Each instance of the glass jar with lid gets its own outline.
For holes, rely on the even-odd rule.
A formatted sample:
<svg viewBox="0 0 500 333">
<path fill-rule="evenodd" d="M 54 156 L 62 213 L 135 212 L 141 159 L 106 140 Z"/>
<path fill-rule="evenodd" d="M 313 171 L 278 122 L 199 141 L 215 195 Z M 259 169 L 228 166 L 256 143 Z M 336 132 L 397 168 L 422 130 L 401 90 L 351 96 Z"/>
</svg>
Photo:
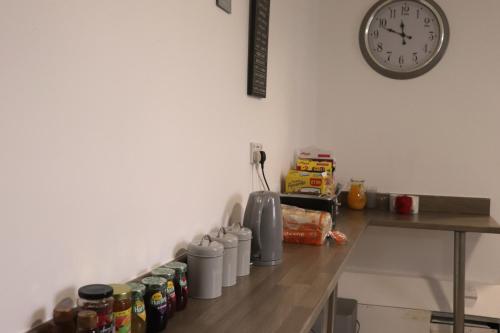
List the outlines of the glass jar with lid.
<svg viewBox="0 0 500 333">
<path fill-rule="evenodd" d="M 128 285 L 124 284 L 112 284 L 111 286 L 113 289 L 114 306 L 113 307 L 115 332 L 120 333 L 131 333 L 131 314 L 132 308 L 131 293 L 131 289 Z"/>
<path fill-rule="evenodd" d="M 350 189 L 348 193 L 347 201 L 349 208 L 357 210 L 361 210 L 365 207 L 367 199 L 366 196 L 366 192 L 364 186 L 364 179 L 351 179 Z"/>
<path fill-rule="evenodd" d="M 160 332 L 164 330 L 167 324 L 168 317 L 167 312 L 166 279 L 155 276 L 142 278 L 141 283 L 146 286 L 145 302 L 147 319 L 147 332 L 150 333 Z"/>
<path fill-rule="evenodd" d="M 175 276 L 175 271 L 172 269 L 164 267 L 159 267 L 152 270 L 152 275 L 161 277 L 167 280 L 166 286 L 167 288 L 167 301 L 168 305 L 167 308 L 168 318 L 172 318 L 176 310 L 176 300 L 174 280 Z"/>
<path fill-rule="evenodd" d="M 113 306 L 114 302 L 113 293 L 113 289 L 110 285 L 96 284 L 82 286 L 78 291 L 79 298 L 78 303 L 79 309 L 95 311 L 97 314 L 98 319 L 97 328 L 98 333 L 113 333 Z"/>
<path fill-rule="evenodd" d="M 132 291 L 132 333 L 146 333 L 146 312 L 145 308 L 144 299 L 146 288 L 144 284 L 133 282 L 128 284 Z"/>
<path fill-rule="evenodd" d="M 172 268 L 175 272 L 174 282 L 176 298 L 176 310 L 179 311 L 183 310 L 187 306 L 188 298 L 188 289 L 186 273 L 187 271 L 187 264 L 182 262 L 175 261 L 166 264 L 162 267 Z"/>
</svg>

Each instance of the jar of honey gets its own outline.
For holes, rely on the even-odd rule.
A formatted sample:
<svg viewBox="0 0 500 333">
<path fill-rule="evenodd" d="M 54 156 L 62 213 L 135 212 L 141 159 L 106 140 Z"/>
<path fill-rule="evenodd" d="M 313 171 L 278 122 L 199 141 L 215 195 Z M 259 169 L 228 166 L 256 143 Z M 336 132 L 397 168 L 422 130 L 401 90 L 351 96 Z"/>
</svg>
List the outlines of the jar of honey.
<svg viewBox="0 0 500 333">
<path fill-rule="evenodd" d="M 365 207 L 367 199 L 366 196 L 366 192 L 364 186 L 364 180 L 360 179 L 351 179 L 350 189 L 348 193 L 347 201 L 349 208 L 357 210 L 361 210 Z"/>
<path fill-rule="evenodd" d="M 132 312 L 131 289 L 128 285 L 122 284 L 110 284 L 113 289 L 114 304 L 113 308 L 114 316 L 114 324 L 115 328 L 114 332 L 123 333 L 131 333 Z"/>
</svg>

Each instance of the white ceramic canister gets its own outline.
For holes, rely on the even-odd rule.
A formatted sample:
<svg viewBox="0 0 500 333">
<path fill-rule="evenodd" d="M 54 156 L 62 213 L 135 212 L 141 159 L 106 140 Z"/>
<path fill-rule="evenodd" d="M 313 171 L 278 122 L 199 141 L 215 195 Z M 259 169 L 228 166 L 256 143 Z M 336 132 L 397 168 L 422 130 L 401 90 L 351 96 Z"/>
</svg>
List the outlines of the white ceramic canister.
<svg viewBox="0 0 500 333">
<path fill-rule="evenodd" d="M 188 277 L 189 294 L 191 298 L 208 299 L 212 299 L 221 296 L 222 291 L 223 258 L 224 246 L 220 243 L 212 239 L 208 234 L 199 239 L 192 242 L 188 245 L 188 257 L 187 259 L 189 272 Z"/>
<path fill-rule="evenodd" d="M 245 276 L 250 274 L 250 263 L 251 247 L 252 231 L 248 228 L 244 227 L 240 224 L 231 226 L 227 230 L 227 232 L 234 235 L 238 237 L 237 272 L 237 276 Z"/>
<path fill-rule="evenodd" d="M 215 241 L 221 242 L 224 246 L 223 273 L 222 286 L 227 287 L 235 285 L 237 281 L 237 269 L 238 241 L 238 237 L 232 234 L 226 232 L 226 228 L 221 227 L 217 233 L 211 235 Z"/>
</svg>

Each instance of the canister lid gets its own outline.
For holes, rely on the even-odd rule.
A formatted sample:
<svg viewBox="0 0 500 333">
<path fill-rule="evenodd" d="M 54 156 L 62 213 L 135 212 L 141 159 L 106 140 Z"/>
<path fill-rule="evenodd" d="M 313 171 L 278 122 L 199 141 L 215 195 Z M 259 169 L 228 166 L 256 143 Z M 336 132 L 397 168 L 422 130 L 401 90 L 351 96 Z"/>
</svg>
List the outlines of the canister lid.
<svg viewBox="0 0 500 333">
<path fill-rule="evenodd" d="M 110 285 L 113 289 L 113 297 L 117 300 L 130 299 L 131 295 L 131 289 L 128 285 L 124 284 L 112 284 Z"/>
<path fill-rule="evenodd" d="M 223 255 L 224 248 L 223 244 L 216 241 L 209 235 L 205 235 L 201 240 L 199 239 L 195 240 L 188 245 L 188 254 L 194 256 L 211 258 L 215 257 L 219 257 Z"/>
<path fill-rule="evenodd" d="M 135 282 L 129 282 L 131 283 L 127 283 L 127 284 L 131 289 L 133 296 L 135 297 L 137 296 L 144 297 L 146 289 L 145 285 Z"/>
<path fill-rule="evenodd" d="M 174 261 L 161 266 L 162 267 L 172 269 L 177 273 L 183 273 L 187 272 L 187 264 L 183 262 L 175 261 Z"/>
<path fill-rule="evenodd" d="M 170 268 L 164 267 L 159 267 L 152 270 L 151 273 L 154 276 L 159 276 L 168 279 L 173 279 L 175 276 L 175 270 Z"/>
<path fill-rule="evenodd" d="M 111 297 L 113 294 L 113 289 L 112 287 L 108 285 L 98 284 L 93 284 L 91 285 L 87 285 L 80 288 L 79 287 L 78 293 L 79 297 L 85 299 L 92 300 L 96 300 Z"/>
<path fill-rule="evenodd" d="M 237 224 L 232 226 L 227 229 L 227 232 L 231 234 L 236 235 L 240 241 L 243 240 L 251 240 L 252 238 L 252 233 L 251 229 L 244 227 L 241 226 L 241 224 Z"/>
<path fill-rule="evenodd" d="M 211 235 L 215 241 L 219 242 L 223 244 L 225 249 L 233 248 L 237 247 L 238 243 L 238 237 L 235 235 L 226 232 L 225 228 L 221 228 L 218 233 L 212 233 Z"/>
</svg>

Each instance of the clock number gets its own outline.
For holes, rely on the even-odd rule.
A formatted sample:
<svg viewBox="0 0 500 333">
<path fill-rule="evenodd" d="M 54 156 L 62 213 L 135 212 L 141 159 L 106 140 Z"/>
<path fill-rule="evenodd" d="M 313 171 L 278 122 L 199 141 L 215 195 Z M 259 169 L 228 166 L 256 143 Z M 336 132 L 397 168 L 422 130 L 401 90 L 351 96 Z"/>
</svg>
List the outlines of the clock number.
<svg viewBox="0 0 500 333">
<path fill-rule="evenodd" d="M 417 52 L 413 52 L 413 60 L 415 64 L 418 64 L 418 54 Z"/>
<path fill-rule="evenodd" d="M 410 8 L 407 3 L 406 4 L 405 2 L 401 8 L 401 15 L 404 16 L 408 16 L 410 11 Z"/>
<path fill-rule="evenodd" d="M 430 27 L 430 25 L 431 19 L 429 17 L 425 17 L 427 18 L 424 18 L 424 27 Z"/>
<path fill-rule="evenodd" d="M 420 15 L 420 10 L 422 9 L 417 9 L 416 16 L 417 19 L 419 19 Z"/>
<path fill-rule="evenodd" d="M 385 29 L 387 25 L 387 19 L 383 18 L 380 18 L 379 21 L 379 26 L 380 28 L 384 28 Z"/>
<path fill-rule="evenodd" d="M 429 34 L 429 38 L 432 42 L 435 38 L 434 31 L 430 31 Z"/>
<path fill-rule="evenodd" d="M 394 9 L 390 7 L 388 8 L 390 12 L 390 17 L 391 19 L 396 18 L 396 9 Z"/>
<path fill-rule="evenodd" d="M 404 56 L 402 55 L 401 55 L 398 60 L 398 61 L 401 67 L 404 63 L 406 61 L 404 60 Z"/>
<path fill-rule="evenodd" d="M 392 51 L 387 51 L 386 54 L 387 54 L 387 58 L 386 62 L 390 62 L 392 54 Z"/>
<path fill-rule="evenodd" d="M 427 53 L 429 52 L 428 48 L 428 44 L 425 44 L 424 47 L 424 52 Z"/>
<path fill-rule="evenodd" d="M 373 31 L 372 31 L 370 35 L 375 39 L 378 39 L 379 37 L 379 31 L 378 29 Z"/>
<path fill-rule="evenodd" d="M 377 45 L 377 49 L 376 47 L 377 52 L 382 52 L 383 50 L 383 45 L 380 41 Z"/>
</svg>

